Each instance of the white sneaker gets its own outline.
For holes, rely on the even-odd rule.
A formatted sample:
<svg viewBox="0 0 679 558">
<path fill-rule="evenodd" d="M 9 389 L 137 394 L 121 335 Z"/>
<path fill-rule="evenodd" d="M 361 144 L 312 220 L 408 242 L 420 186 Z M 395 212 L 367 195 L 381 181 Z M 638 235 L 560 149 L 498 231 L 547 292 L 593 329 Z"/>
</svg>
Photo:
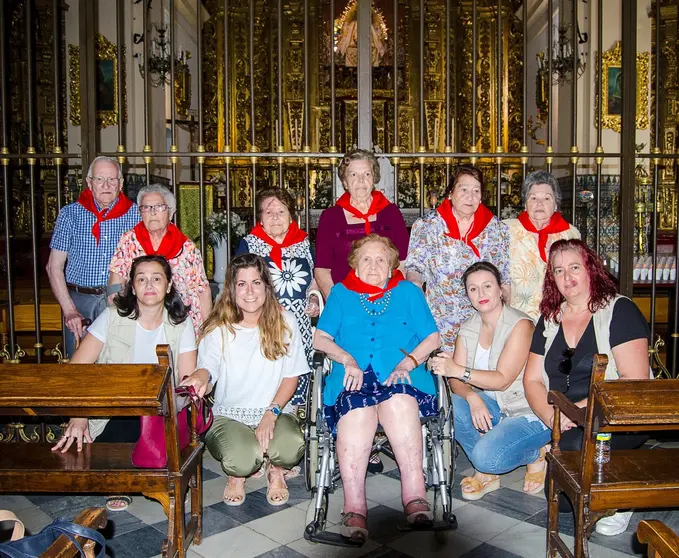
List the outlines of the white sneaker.
<svg viewBox="0 0 679 558">
<path fill-rule="evenodd" d="M 632 510 L 625 512 L 618 512 L 611 516 L 600 519 L 596 524 L 596 532 L 606 536 L 613 536 L 618 535 L 626 531 L 631 519 L 633 512 Z"/>
</svg>

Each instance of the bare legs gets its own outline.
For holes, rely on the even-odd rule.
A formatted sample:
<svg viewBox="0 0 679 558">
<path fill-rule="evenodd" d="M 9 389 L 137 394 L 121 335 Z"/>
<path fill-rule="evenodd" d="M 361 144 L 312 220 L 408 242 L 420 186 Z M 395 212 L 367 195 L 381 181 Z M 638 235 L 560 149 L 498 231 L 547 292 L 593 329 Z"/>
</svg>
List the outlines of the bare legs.
<svg viewBox="0 0 679 558">
<path fill-rule="evenodd" d="M 344 509 L 345 513 L 352 512 L 365 516 L 367 509 L 365 490 L 365 480 L 369 456 L 378 422 L 382 425 L 394 452 L 401 475 L 402 489 L 402 497 L 404 504 L 418 498 L 426 498 L 422 464 L 422 438 L 417 401 L 409 395 L 397 394 L 377 406 L 355 409 L 343 416 L 338 424 L 337 450 L 345 497 Z"/>
</svg>

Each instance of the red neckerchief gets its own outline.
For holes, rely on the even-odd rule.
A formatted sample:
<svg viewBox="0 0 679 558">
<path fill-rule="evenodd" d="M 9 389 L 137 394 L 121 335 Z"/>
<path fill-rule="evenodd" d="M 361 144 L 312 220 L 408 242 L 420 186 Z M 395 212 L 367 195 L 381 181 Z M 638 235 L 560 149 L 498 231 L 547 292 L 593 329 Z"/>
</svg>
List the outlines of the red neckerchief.
<svg viewBox="0 0 679 558">
<path fill-rule="evenodd" d="M 142 247 L 146 255 L 159 255 L 164 257 L 168 261 L 175 258 L 181 253 L 184 244 L 188 238 L 179 229 L 175 224 L 169 223 L 167 230 L 160 243 L 158 250 L 154 249 L 149 233 L 142 220 L 133 229 L 137 240 Z"/>
<path fill-rule="evenodd" d="M 385 288 L 382 288 L 365 283 L 357 277 L 355 270 L 351 269 L 345 279 L 341 282 L 347 289 L 360 294 L 369 294 L 368 300 L 372 302 L 380 298 L 388 291 L 396 286 L 401 281 L 405 279 L 402 273 L 398 270 L 394 271 Z"/>
<path fill-rule="evenodd" d="M 519 221 L 527 231 L 538 234 L 538 246 L 541 259 L 546 263 L 547 259 L 546 247 L 549 234 L 559 233 L 569 230 L 570 226 L 558 211 L 554 213 L 545 227 L 541 230 L 537 230 L 531 221 L 527 212 L 523 210 L 518 217 Z"/>
<path fill-rule="evenodd" d="M 354 216 L 365 221 L 365 234 L 367 235 L 371 233 L 371 228 L 369 218 L 370 216 L 375 215 L 391 204 L 381 191 L 375 190 L 372 193 L 372 201 L 367 213 L 362 213 L 350 204 L 350 196 L 348 192 L 346 192 L 337 200 L 336 205 L 347 211 Z"/>
<path fill-rule="evenodd" d="M 265 242 L 271 246 L 270 257 L 277 267 L 282 271 L 282 249 L 293 245 L 303 241 L 307 237 L 307 233 L 299 228 L 297 222 L 293 220 L 290 225 L 286 234 L 282 242 L 278 243 L 266 233 L 261 223 L 257 223 L 250 233 Z"/>
<path fill-rule="evenodd" d="M 111 207 L 100 210 L 96 206 L 93 194 L 90 188 L 86 188 L 81 193 L 77 201 L 83 208 L 95 215 L 96 220 L 91 230 L 98 246 L 100 239 L 100 224 L 101 222 L 117 218 L 126 214 L 133 204 L 131 200 L 120 191 L 117 202 Z"/>
<path fill-rule="evenodd" d="M 483 231 L 494 216 L 492 212 L 484 205 L 480 204 L 474 214 L 472 223 L 467 233 L 462 239 L 457 222 L 452 210 L 452 204 L 448 198 L 437 208 L 437 211 L 446 224 L 448 231 L 445 235 L 453 239 L 460 240 L 467 244 L 473 251 L 477 257 L 480 257 L 479 249 L 471 242 Z"/>
</svg>

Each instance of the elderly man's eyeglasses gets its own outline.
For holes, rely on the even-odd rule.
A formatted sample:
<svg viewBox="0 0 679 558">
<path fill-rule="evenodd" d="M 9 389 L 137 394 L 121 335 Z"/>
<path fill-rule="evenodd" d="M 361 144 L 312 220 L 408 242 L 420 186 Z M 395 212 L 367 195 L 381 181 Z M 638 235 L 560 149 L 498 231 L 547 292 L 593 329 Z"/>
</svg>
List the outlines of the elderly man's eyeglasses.
<svg viewBox="0 0 679 558">
<path fill-rule="evenodd" d="M 149 213 L 156 214 L 154 213 L 164 212 L 168 210 L 168 204 L 159 204 L 157 205 L 139 205 L 139 209 L 141 213 Z"/>
<path fill-rule="evenodd" d="M 572 369 L 572 358 L 575 353 L 575 348 L 566 348 L 562 353 L 563 359 L 558 366 L 558 371 L 566 376 L 566 388 L 563 394 L 567 393 L 570 387 L 570 376 Z"/>
<path fill-rule="evenodd" d="M 117 177 L 109 177 L 93 176 L 95 177 L 90 177 L 90 181 L 97 186 L 102 186 L 105 182 L 110 186 L 115 187 L 119 186 L 122 179 Z"/>
</svg>

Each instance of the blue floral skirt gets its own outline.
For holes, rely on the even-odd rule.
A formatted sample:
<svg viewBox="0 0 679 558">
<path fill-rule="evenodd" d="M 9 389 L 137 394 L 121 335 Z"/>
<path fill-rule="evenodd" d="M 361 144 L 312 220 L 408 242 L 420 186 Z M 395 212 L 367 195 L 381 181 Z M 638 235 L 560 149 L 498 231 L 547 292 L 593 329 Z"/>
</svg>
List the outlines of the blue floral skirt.
<svg viewBox="0 0 679 558">
<path fill-rule="evenodd" d="M 377 405 L 389 399 L 396 394 L 405 394 L 414 397 L 418 404 L 420 417 L 436 416 L 438 412 L 436 396 L 424 393 L 411 385 L 402 383 L 392 385 L 388 387 L 380 383 L 370 364 L 364 373 L 362 386 L 360 391 L 349 391 L 343 390 L 338 397 L 334 405 L 324 405 L 324 414 L 330 428 L 335 436 L 337 435 L 337 425 L 342 416 L 354 409 L 369 407 Z"/>
</svg>

